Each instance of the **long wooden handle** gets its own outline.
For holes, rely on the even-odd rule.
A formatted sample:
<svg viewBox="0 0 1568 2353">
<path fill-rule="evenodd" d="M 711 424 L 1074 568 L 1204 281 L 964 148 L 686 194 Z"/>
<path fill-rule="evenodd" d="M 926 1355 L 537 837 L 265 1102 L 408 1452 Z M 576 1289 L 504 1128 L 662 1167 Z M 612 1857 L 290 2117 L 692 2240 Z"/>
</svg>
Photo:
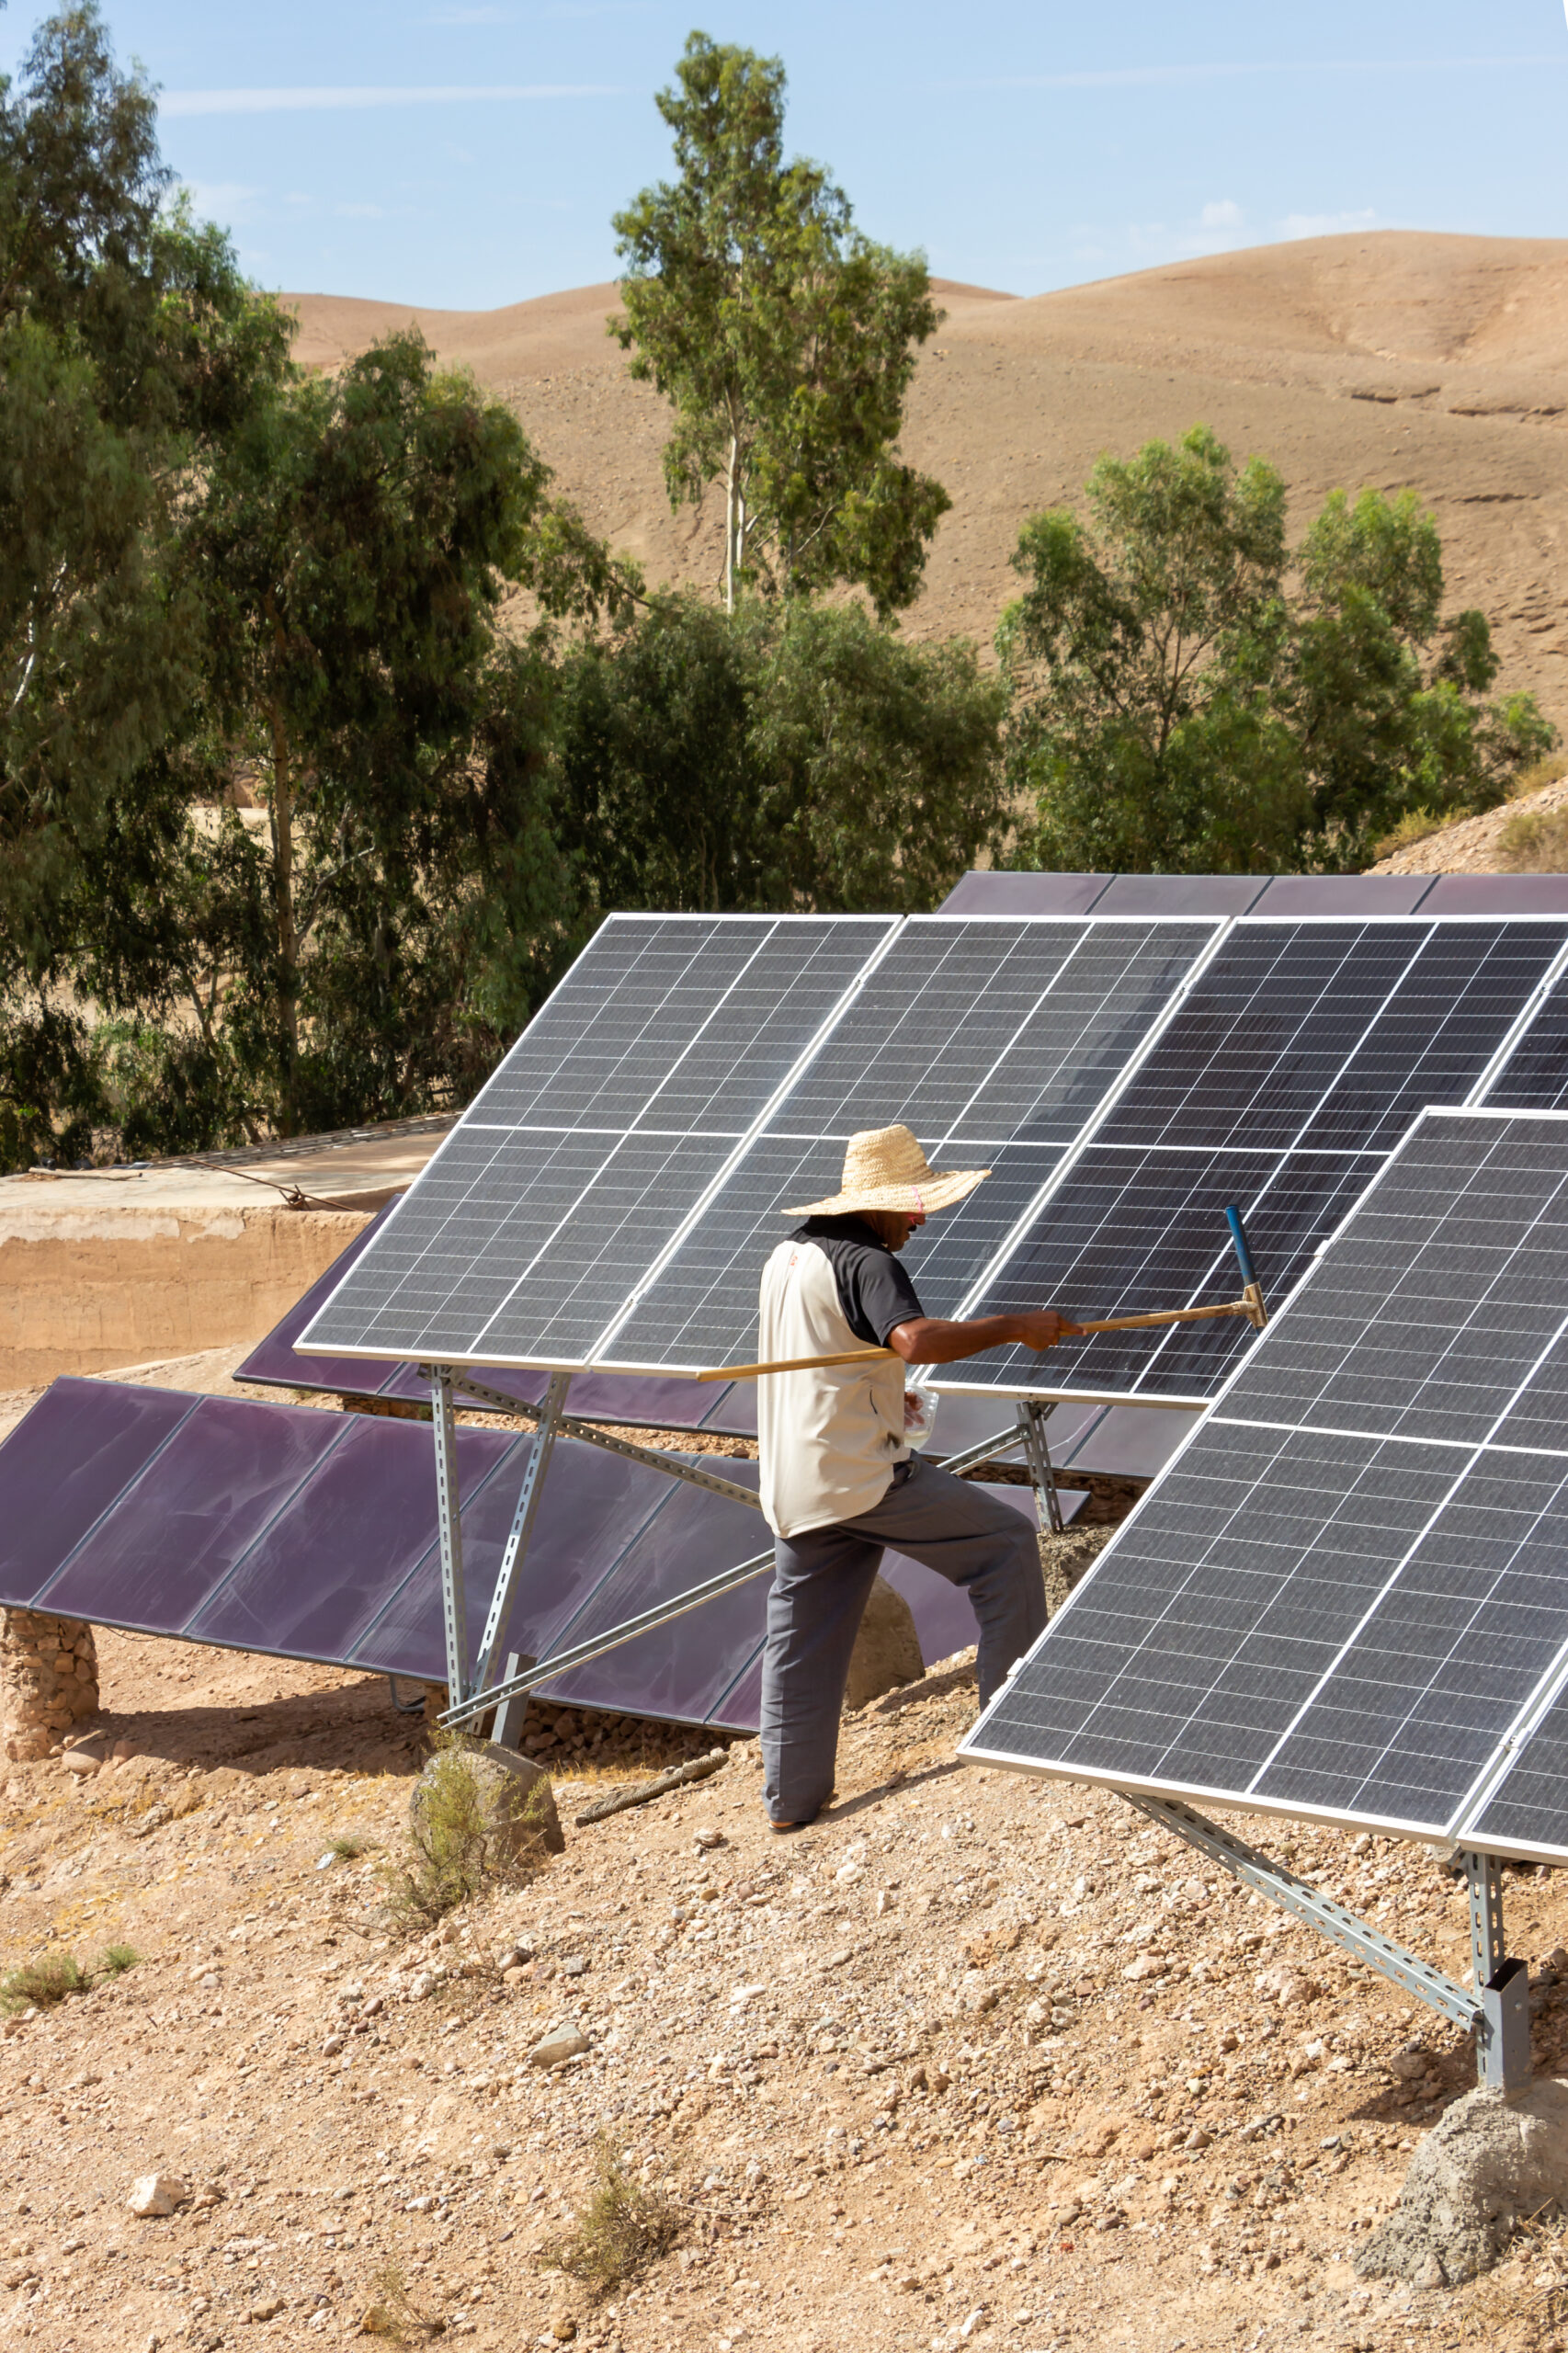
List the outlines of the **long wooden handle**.
<svg viewBox="0 0 1568 2353">
<path fill-rule="evenodd" d="M 701 1370 L 694 1376 L 699 1382 L 742 1380 L 775 1373 L 884 1360 L 894 1356 L 896 1352 L 884 1347 L 786 1360 L 722 1367 Z"/>
<path fill-rule="evenodd" d="M 1076 1332 L 1089 1334 L 1171 1324 L 1186 1321 L 1205 1320 L 1232 1315 L 1246 1315 L 1257 1321 L 1250 1300 L 1181 1310 L 1154 1312 L 1081 1323 L 1072 1327 Z"/>
<path fill-rule="evenodd" d="M 1267 1319 L 1258 1286 L 1250 1283 L 1242 1301 L 1180 1310 L 1150 1312 L 1112 1318 L 1064 1324 L 1063 1337 L 1153 1326 L 1244 1314 L 1259 1329 Z M 752 1379 L 777 1373 L 887 1360 L 897 1352 L 882 1347 L 801 1358 L 707 1369 L 694 1376 L 699 1382 Z"/>
</svg>

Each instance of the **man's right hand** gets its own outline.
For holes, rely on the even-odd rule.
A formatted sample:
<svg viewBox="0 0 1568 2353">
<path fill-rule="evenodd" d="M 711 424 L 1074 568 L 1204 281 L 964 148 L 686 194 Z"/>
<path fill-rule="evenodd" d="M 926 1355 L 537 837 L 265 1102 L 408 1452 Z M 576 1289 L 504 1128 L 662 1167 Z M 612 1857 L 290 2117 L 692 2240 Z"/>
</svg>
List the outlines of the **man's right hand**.
<svg viewBox="0 0 1568 2353">
<path fill-rule="evenodd" d="M 1043 1352 L 1063 1338 L 1075 1335 L 1079 1327 L 1055 1311 L 1040 1311 L 1019 1314 L 1017 1319 L 1020 1328 L 1019 1336 L 1023 1345 L 1037 1352 Z"/>
</svg>

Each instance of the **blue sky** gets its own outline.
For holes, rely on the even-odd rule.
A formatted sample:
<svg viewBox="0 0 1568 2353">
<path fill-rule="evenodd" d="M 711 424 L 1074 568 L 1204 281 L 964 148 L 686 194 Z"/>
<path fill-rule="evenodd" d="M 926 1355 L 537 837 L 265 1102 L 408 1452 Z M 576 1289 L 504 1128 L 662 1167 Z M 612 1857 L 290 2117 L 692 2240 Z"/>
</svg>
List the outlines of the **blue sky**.
<svg viewBox="0 0 1568 2353">
<path fill-rule="evenodd" d="M 1564 0 L 1314 0 L 1308 6 L 1191 0 L 1180 10 L 1144 0 L 998 0 L 968 8 L 941 0 L 800 0 L 788 9 L 710 0 L 272 0 L 265 9 L 210 0 L 104 0 L 117 50 L 161 84 L 164 152 L 206 212 L 231 227 L 245 267 L 265 285 L 463 308 L 491 306 L 614 275 L 611 211 L 667 166 L 667 138 L 652 105 L 691 28 L 784 56 L 790 78 L 790 144 L 831 166 L 869 234 L 924 250 L 936 273 L 1027 293 L 1223 248 L 1336 229 L 1401 227 L 1522 235 L 1568 235 L 1568 179 L 1561 164 L 1568 63 Z M 15 67 L 42 11 L 33 0 L 13 0 L 0 21 L 0 68 Z"/>
</svg>

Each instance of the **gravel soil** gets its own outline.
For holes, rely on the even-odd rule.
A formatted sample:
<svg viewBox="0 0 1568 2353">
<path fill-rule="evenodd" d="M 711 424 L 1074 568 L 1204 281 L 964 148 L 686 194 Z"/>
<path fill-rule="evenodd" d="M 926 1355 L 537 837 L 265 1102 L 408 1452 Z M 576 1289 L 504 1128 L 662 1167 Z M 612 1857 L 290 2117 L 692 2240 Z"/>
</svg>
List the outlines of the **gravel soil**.
<svg viewBox="0 0 1568 2353">
<path fill-rule="evenodd" d="M 390 1709 L 384 1681 L 104 1633 L 99 1640 L 108 1730 L 134 1752 L 80 1783 L 57 1761 L 11 1768 L 0 1801 L 3 1957 L 12 1966 L 64 1948 L 90 1969 L 107 1946 L 131 1945 L 135 1966 L 0 2033 L 6 2213 L 0 2220 L 0 2342 L 66 2351 L 324 2342 L 358 2335 L 378 2307 L 411 2343 L 438 2332 L 511 2352 L 546 2340 L 642 2353 L 1044 2348 L 1553 2344 L 1555 2246 L 1544 2237 L 1469 2288 L 1426 2292 L 1358 2279 L 1357 2244 L 1391 2209 L 1415 2140 L 1472 2080 L 1461 2039 L 1103 1794 L 961 1768 L 952 1751 L 975 1706 L 968 1663 L 951 1663 L 846 1723 L 837 1803 L 812 1830 L 781 1841 L 763 1823 L 755 1743 L 738 1743 L 714 1779 L 581 1830 L 574 1813 L 690 1745 L 650 1727 L 641 1757 L 557 1777 L 568 1850 L 528 1883 L 477 1900 L 426 1938 L 392 1933 L 377 1870 L 400 1841 L 424 1731 Z M 1462 1895 L 1423 1848 L 1252 1824 L 1255 1837 L 1452 1972 L 1466 1959 Z M 679 2237 L 638 2278 L 599 2300 L 545 2260 L 588 2191 L 598 2145 L 677 2205 Z M 1541 1966 L 1568 1929 L 1559 1881 L 1532 1871 L 1508 1879 L 1510 1944 Z M 164 2170 L 195 2194 L 163 2220 L 131 2217 L 132 2180 Z M 588 2047 L 553 2072 L 528 2063 L 536 2042 L 570 2026 Z M 1537 2025 L 1542 2066 L 1562 2047 L 1557 1993 L 1542 1984 Z"/>
</svg>

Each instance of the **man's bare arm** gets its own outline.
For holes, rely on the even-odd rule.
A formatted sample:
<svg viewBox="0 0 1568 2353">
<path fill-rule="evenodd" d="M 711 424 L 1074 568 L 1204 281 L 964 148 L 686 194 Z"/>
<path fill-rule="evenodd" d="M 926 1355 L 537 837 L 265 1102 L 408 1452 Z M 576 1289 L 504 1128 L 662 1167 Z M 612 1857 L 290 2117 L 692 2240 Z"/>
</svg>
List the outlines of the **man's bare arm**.
<svg viewBox="0 0 1568 2353">
<path fill-rule="evenodd" d="M 1021 1345 L 1040 1353 L 1063 1337 L 1074 1336 L 1078 1327 L 1052 1310 L 962 1320 L 916 1318 L 897 1326 L 888 1335 L 887 1345 L 907 1363 L 933 1364 L 956 1361 L 1001 1346 Z"/>
</svg>

